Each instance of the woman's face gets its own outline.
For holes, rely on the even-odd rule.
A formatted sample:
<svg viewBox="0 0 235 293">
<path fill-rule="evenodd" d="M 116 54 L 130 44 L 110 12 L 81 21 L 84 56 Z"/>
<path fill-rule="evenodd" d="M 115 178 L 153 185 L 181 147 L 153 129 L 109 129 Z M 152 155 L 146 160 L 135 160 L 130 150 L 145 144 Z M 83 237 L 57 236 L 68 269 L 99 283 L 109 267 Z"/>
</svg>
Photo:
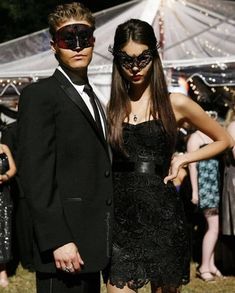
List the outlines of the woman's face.
<svg viewBox="0 0 235 293">
<path fill-rule="evenodd" d="M 152 66 L 152 62 L 153 56 L 147 45 L 138 43 L 134 41 L 130 40 L 121 50 L 118 56 L 118 61 L 120 65 L 122 73 L 125 79 L 126 79 L 133 85 L 140 85 L 144 83 L 149 80 Z"/>
</svg>

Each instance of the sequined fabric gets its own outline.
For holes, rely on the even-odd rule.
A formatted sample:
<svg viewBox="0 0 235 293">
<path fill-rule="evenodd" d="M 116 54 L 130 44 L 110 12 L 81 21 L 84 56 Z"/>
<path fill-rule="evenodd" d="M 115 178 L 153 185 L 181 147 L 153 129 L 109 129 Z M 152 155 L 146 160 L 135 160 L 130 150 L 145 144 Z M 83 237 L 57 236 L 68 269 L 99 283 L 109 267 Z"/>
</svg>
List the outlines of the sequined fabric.
<svg viewBox="0 0 235 293">
<path fill-rule="evenodd" d="M 12 207 L 13 209 L 12 201 L 10 195 L 9 188 L 8 184 L 3 184 L 1 185 L 0 186 L 0 263 L 5 263 L 9 261 L 11 257 L 11 234 L 12 228 L 11 230 Z M 8 160 L 8 159 L 5 153 L 1 153 L 0 156 L 0 173 L 3 174 L 9 169 Z"/>
<path fill-rule="evenodd" d="M 111 284 L 119 288 L 123 288 L 126 285 L 133 290 L 140 288 L 150 281 L 157 287 L 169 287 L 178 288 L 183 282 L 184 268 L 188 258 L 188 239 L 185 224 L 185 219 L 182 200 L 171 182 L 165 185 L 163 179 L 167 174 L 171 158 L 171 148 L 166 133 L 164 132 L 160 121 L 151 121 L 135 125 L 124 123 L 123 127 L 124 145 L 128 156 L 124 156 L 121 152 L 114 152 L 114 162 L 141 161 L 152 161 L 161 166 L 162 174 L 146 174 L 135 172 L 114 172 L 114 203 L 115 213 L 113 239 L 113 248 L 111 262 L 108 272 L 108 277 Z"/>
</svg>

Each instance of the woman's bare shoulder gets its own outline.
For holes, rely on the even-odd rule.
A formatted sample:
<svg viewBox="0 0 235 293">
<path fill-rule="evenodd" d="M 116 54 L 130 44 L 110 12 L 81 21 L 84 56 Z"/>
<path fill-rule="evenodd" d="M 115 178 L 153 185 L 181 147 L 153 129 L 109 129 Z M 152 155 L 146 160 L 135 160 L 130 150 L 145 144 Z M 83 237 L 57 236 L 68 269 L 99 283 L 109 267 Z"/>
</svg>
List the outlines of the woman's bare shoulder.
<svg viewBox="0 0 235 293">
<path fill-rule="evenodd" d="M 170 96 L 170 100 L 173 107 L 174 108 L 179 109 L 179 108 L 187 106 L 190 102 L 191 99 L 185 95 L 181 93 L 171 93 Z"/>
</svg>

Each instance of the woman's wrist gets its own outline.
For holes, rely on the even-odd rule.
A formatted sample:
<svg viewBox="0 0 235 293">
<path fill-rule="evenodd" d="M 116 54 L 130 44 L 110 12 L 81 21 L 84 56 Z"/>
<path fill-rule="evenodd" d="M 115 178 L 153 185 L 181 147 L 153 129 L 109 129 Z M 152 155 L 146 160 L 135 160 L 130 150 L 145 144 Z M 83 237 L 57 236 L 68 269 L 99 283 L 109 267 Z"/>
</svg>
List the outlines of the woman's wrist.
<svg viewBox="0 0 235 293">
<path fill-rule="evenodd" d="M 7 172 L 5 173 L 4 174 L 6 178 L 6 181 L 10 179 L 10 177 L 8 173 Z"/>
</svg>

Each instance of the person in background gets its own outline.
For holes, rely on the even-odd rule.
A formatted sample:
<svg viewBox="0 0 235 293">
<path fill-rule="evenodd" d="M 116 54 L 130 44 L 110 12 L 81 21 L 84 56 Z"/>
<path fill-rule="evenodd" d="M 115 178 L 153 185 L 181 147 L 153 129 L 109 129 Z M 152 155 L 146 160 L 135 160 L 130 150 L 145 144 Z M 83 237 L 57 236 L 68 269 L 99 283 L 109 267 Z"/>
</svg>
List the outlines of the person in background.
<svg viewBox="0 0 235 293">
<path fill-rule="evenodd" d="M 184 95 L 179 93 L 169 94 L 167 87 L 161 62 L 158 51 L 158 44 L 152 26 L 146 22 L 136 19 L 131 19 L 117 26 L 114 39 L 114 45 L 110 50 L 114 56 L 113 63 L 111 94 L 107 112 L 108 116 L 109 138 L 113 151 L 114 207 L 114 219 L 111 263 L 104 274 L 107 287 L 109 293 L 126 292 L 124 293 L 136 292 L 148 282 L 151 282 L 151 293 L 168 292 L 179 292 L 183 281 L 186 267 L 185 263 L 188 259 L 188 236 L 182 199 L 177 192 L 172 180 L 177 177 L 180 168 L 189 163 L 215 156 L 232 144 L 229 136 L 219 124 L 208 116 L 199 105 Z M 188 122 L 209 135 L 215 142 L 193 152 L 174 157 L 177 128 L 182 126 L 184 122 Z"/>
<path fill-rule="evenodd" d="M 226 153 L 227 154 L 225 162 L 224 177 L 223 191 L 222 200 L 222 233 L 225 235 L 231 235 L 235 236 L 235 180 L 235 147 Z M 232 108 L 227 115 L 226 124 L 226 128 L 229 134 L 235 139 L 235 114 Z"/>
<path fill-rule="evenodd" d="M 49 16 L 49 29 L 52 36 L 51 46 L 59 65 L 52 76 L 24 88 L 20 97 L 17 127 L 17 160 L 20 185 L 29 206 L 32 219 L 34 235 L 34 264 L 36 272 L 36 284 L 38 293 L 54 292 L 59 293 L 100 293 L 100 270 L 106 267 L 109 260 L 112 212 L 112 190 L 111 159 L 106 137 L 106 123 L 104 111 L 88 80 L 88 66 L 91 61 L 95 39 L 93 35 L 95 28 L 95 20 L 90 11 L 77 1 L 57 6 Z"/>
<path fill-rule="evenodd" d="M 33 257 L 33 226 L 32 221 L 27 202 L 21 189 L 19 191 L 20 185 L 18 182 L 18 173 L 10 182 L 10 188 L 11 196 L 13 200 L 14 209 L 13 214 L 13 233 L 12 237 L 13 241 L 13 260 L 11 264 L 11 269 L 18 267 L 19 261 L 23 268 L 28 270 L 32 272 L 34 271 Z M 4 128 L 1 139 L 2 143 L 6 144 L 10 149 L 14 160 L 16 156 L 17 144 L 17 121 L 7 124 Z"/>
<path fill-rule="evenodd" d="M 191 193 L 191 186 L 188 173 L 188 166 L 186 165 L 180 168 L 178 173 L 176 177 L 173 179 L 173 183 L 175 187 L 177 192 L 179 195 L 183 200 L 184 211 L 186 220 L 185 222 L 187 227 L 188 233 L 189 242 L 188 257 L 186 257 L 184 274 L 182 278 L 182 284 L 186 284 L 189 283 L 190 279 L 190 263 L 192 251 L 192 239 L 191 241 L 192 235 L 192 220 L 191 222 L 193 212 L 192 205 L 189 198 Z M 177 153 L 177 152 L 173 155 L 182 155 L 183 153 L 181 152 Z"/>
<path fill-rule="evenodd" d="M 189 164 L 189 170 L 192 189 L 192 200 L 193 204 L 198 205 L 200 211 L 202 211 L 205 218 L 206 219 L 207 229 L 204 235 L 202 243 L 202 259 L 200 265 L 197 269 L 197 276 L 206 282 L 214 281 L 215 277 L 223 277 L 221 273 L 216 266 L 215 261 L 215 247 L 218 239 L 219 231 L 219 215 L 220 193 L 220 177 L 219 158 L 215 156 L 212 158 Z M 201 149 L 205 146 L 209 145 L 213 143 L 213 139 L 199 130 L 197 130 L 192 134 L 188 140 L 187 147 L 188 152 L 196 151 Z M 217 119 L 217 112 L 213 111 L 208 111 L 207 114 L 215 120 Z"/>
<path fill-rule="evenodd" d="M 222 241 L 222 267 L 224 272 L 229 275 L 235 275 L 235 252 L 234 248 L 235 244 L 235 146 L 233 148 L 227 151 L 224 156 L 224 166 L 222 198 L 221 207 Z M 224 126 L 227 130 L 230 135 L 235 139 L 235 116 L 234 105 L 228 112 L 225 119 Z"/>
<path fill-rule="evenodd" d="M 11 258 L 12 252 L 11 248 L 12 246 L 11 242 L 12 238 L 12 217 L 13 205 L 10 193 L 9 186 L 9 181 L 16 173 L 16 167 L 10 150 L 6 144 L 0 144 L 0 286 L 4 287 L 8 287 L 8 278 L 6 269 L 6 265 Z"/>
</svg>

